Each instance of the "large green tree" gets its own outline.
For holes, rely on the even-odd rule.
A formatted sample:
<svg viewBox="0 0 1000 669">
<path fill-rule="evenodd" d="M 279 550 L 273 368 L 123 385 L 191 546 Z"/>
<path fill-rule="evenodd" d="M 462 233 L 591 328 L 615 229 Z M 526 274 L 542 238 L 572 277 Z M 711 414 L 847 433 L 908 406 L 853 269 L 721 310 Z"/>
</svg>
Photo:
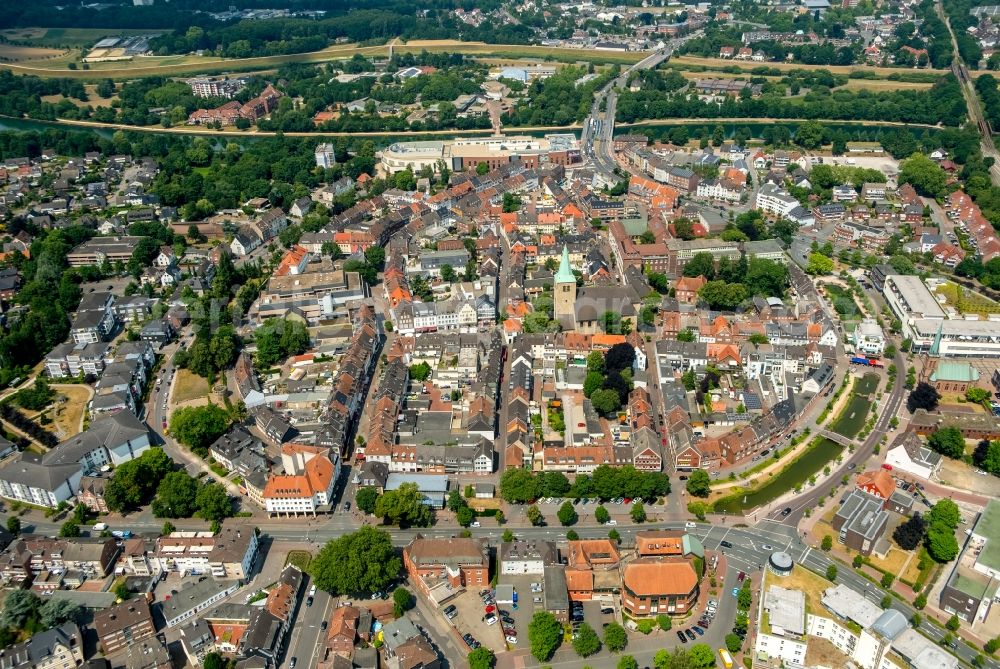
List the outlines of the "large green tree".
<svg viewBox="0 0 1000 669">
<path fill-rule="evenodd" d="M 711 481 L 708 472 L 702 469 L 698 469 L 691 473 L 686 484 L 686 489 L 689 494 L 698 497 L 707 498 L 711 492 L 710 485 Z"/>
<path fill-rule="evenodd" d="M 536 499 L 539 495 L 539 489 L 538 480 L 527 469 L 507 469 L 500 478 L 500 495 L 505 501 L 515 503 L 524 503 Z"/>
<path fill-rule="evenodd" d="M 305 352 L 310 345 L 310 338 L 305 324 L 298 320 L 290 319 L 271 318 L 267 320 L 258 328 L 254 332 L 254 339 L 257 347 L 256 360 L 259 367 L 268 367 L 290 356 L 297 355 Z"/>
<path fill-rule="evenodd" d="M 932 524 L 928 530 L 926 543 L 928 552 L 933 559 L 940 563 L 951 561 L 957 556 L 959 548 L 954 532 L 942 524 Z"/>
<path fill-rule="evenodd" d="M 808 256 L 808 260 L 805 272 L 811 275 L 826 275 L 831 273 L 834 267 L 834 263 L 832 259 L 818 252 L 813 252 Z"/>
<path fill-rule="evenodd" d="M 688 653 L 691 669 L 708 669 L 716 665 L 715 654 L 712 648 L 704 643 L 696 643 L 689 649 Z"/>
<path fill-rule="evenodd" d="M 137 458 L 119 465 L 105 487 L 105 500 L 110 510 L 121 513 L 134 510 L 148 503 L 152 498 L 160 481 L 173 469 L 173 462 L 162 449 L 154 447 L 149 449 Z"/>
<path fill-rule="evenodd" d="M 576 523 L 578 519 L 578 515 L 572 503 L 568 501 L 562 504 L 557 512 L 557 516 L 563 526 L 570 526 Z"/>
<path fill-rule="evenodd" d="M 588 657 L 599 651 L 601 646 L 601 641 L 594 629 L 584 621 L 579 627 L 576 632 L 572 642 L 573 648 L 580 657 Z"/>
<path fill-rule="evenodd" d="M 190 518 L 197 509 L 198 481 L 182 470 L 170 472 L 160 482 L 157 488 L 156 498 L 153 500 L 152 509 L 154 516 L 162 518 Z"/>
<path fill-rule="evenodd" d="M 711 281 L 715 275 L 715 258 L 711 253 L 705 252 L 696 253 L 685 265 L 682 272 L 685 277 L 693 277 L 702 276 Z"/>
<path fill-rule="evenodd" d="M 624 628 L 617 623 L 612 622 L 607 624 L 604 629 L 604 643 L 611 652 L 620 652 L 625 649 L 628 643 L 628 636 Z"/>
<path fill-rule="evenodd" d="M 563 628 L 551 613 L 544 611 L 534 613 L 528 629 L 529 642 L 532 655 L 540 662 L 547 662 L 552 656 L 561 643 L 563 635 Z"/>
<path fill-rule="evenodd" d="M 707 282 L 698 292 L 699 298 L 703 300 L 713 309 L 732 310 L 748 298 L 747 288 L 741 283 L 730 283 L 720 280 Z"/>
<path fill-rule="evenodd" d="M 932 525 L 937 524 L 941 524 L 951 530 L 957 529 L 961 519 L 961 513 L 956 503 L 952 499 L 943 498 L 936 503 L 926 515 L 927 522 Z"/>
<path fill-rule="evenodd" d="M 404 483 L 395 490 L 386 492 L 377 499 L 374 514 L 393 524 L 397 524 L 401 527 L 425 527 L 430 525 L 433 519 L 433 512 L 424 502 L 424 497 L 415 483 Z"/>
<path fill-rule="evenodd" d="M 490 649 L 486 647 L 481 647 L 471 651 L 467 658 L 469 669 L 491 669 L 495 666 L 496 660 L 494 652 Z"/>
<path fill-rule="evenodd" d="M 945 194 L 947 187 L 948 175 L 941 167 L 927 156 L 922 154 L 916 154 L 903 161 L 900 166 L 899 183 L 903 184 L 907 183 L 912 185 L 920 195 L 932 197 L 940 197 Z"/>
<path fill-rule="evenodd" d="M 928 438 L 928 445 L 935 451 L 950 458 L 959 459 L 963 457 L 965 453 L 965 440 L 960 429 L 954 426 L 941 427 Z"/>
<path fill-rule="evenodd" d="M 358 508 L 366 513 L 373 513 L 378 499 L 379 495 L 376 489 L 371 487 L 361 487 L 358 491 L 355 497 L 355 502 Z"/>
<path fill-rule="evenodd" d="M 335 594 L 365 595 L 384 590 L 399 574 L 402 564 L 392 544 L 391 536 L 385 531 L 369 526 L 363 526 L 358 530 L 327 542 L 310 564 L 308 569 L 317 587 Z"/>
<path fill-rule="evenodd" d="M 233 503 L 224 487 L 218 483 L 212 482 L 204 485 L 197 491 L 196 502 L 199 515 L 206 520 L 219 521 L 233 515 Z"/>
<path fill-rule="evenodd" d="M 204 406 L 194 407 L 186 407 L 176 410 L 172 415 L 170 421 L 170 434 L 183 444 L 193 449 L 199 450 L 206 449 L 228 429 L 231 423 L 230 415 L 223 407 L 210 403 Z"/>
</svg>

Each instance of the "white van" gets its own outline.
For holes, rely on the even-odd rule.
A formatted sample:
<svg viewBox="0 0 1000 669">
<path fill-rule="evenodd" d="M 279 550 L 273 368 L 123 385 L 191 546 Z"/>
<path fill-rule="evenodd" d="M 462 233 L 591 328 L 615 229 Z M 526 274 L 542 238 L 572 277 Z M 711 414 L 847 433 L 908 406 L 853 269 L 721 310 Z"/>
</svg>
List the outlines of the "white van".
<svg viewBox="0 0 1000 669">
<path fill-rule="evenodd" d="M 693 522 L 686 522 L 685 525 L 685 529 L 696 529 L 697 525 Z"/>
</svg>

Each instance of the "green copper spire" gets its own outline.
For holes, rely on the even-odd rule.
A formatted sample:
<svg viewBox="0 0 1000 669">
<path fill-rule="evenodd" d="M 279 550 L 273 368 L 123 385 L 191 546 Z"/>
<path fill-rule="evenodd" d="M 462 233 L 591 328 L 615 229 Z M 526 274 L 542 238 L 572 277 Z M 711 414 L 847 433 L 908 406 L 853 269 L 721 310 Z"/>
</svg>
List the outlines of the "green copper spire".
<svg viewBox="0 0 1000 669">
<path fill-rule="evenodd" d="M 929 355 L 937 357 L 940 356 L 940 348 L 942 336 L 943 320 L 939 325 L 932 344 L 929 351 Z"/>
<path fill-rule="evenodd" d="M 570 265 L 568 247 L 564 244 L 560 265 L 554 278 L 555 284 L 564 283 L 576 283 L 576 278 L 572 270 Z"/>
</svg>

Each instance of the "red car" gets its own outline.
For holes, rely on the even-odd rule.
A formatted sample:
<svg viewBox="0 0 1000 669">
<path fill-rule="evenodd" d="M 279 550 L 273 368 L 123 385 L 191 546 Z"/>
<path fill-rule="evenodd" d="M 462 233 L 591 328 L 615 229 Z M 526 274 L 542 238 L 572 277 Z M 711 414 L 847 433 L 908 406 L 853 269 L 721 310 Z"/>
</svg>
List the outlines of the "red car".
<svg viewBox="0 0 1000 669">
<path fill-rule="evenodd" d="M 738 582 L 743 582 L 746 576 L 745 572 L 741 571 L 740 571 L 737 578 Z"/>
<path fill-rule="evenodd" d="M 632 500 L 631 498 L 626 498 L 623 500 L 624 504 L 631 504 Z"/>
<path fill-rule="evenodd" d="M 886 470 L 888 471 L 892 471 L 893 468 L 892 465 L 886 464 L 882 464 L 881 467 Z"/>
<path fill-rule="evenodd" d="M 485 607 L 484 611 L 488 614 L 493 613 L 496 609 L 497 608 L 493 605 L 489 605 Z"/>
</svg>

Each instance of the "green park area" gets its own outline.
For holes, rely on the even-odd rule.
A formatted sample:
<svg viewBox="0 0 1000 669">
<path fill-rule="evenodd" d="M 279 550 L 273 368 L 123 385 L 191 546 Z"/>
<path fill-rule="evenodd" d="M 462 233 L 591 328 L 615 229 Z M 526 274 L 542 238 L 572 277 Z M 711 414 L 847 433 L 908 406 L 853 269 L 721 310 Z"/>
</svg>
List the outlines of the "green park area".
<svg viewBox="0 0 1000 669">
<path fill-rule="evenodd" d="M 823 286 L 829 297 L 831 303 L 841 320 L 850 321 L 855 321 L 860 319 L 862 315 L 860 308 L 847 288 L 831 283 L 824 283 Z"/>
</svg>

